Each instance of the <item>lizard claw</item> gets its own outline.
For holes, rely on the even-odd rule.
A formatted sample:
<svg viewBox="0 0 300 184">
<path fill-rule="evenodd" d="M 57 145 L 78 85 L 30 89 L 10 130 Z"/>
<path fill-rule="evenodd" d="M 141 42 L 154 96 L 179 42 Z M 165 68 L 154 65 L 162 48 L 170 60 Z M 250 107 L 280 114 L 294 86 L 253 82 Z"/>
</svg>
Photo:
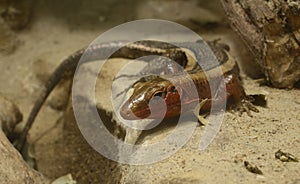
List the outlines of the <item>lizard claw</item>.
<svg viewBox="0 0 300 184">
<path fill-rule="evenodd" d="M 246 112 L 249 117 L 253 117 L 251 113 L 251 111 L 258 113 L 260 111 L 251 103 L 255 100 L 250 96 L 247 96 L 247 98 L 241 100 L 241 104 L 240 105 L 237 109 L 238 112 L 239 110 L 239 115 L 241 116 L 243 112 Z"/>
</svg>

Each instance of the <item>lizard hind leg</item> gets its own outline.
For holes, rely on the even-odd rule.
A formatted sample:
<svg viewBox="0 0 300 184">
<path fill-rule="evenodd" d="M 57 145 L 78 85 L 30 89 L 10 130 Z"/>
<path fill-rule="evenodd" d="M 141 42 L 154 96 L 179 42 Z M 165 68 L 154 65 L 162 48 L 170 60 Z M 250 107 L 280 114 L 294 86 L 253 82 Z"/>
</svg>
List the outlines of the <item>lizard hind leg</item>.
<svg viewBox="0 0 300 184">
<path fill-rule="evenodd" d="M 143 76 L 150 75 L 163 75 L 170 74 L 178 72 L 183 71 L 183 69 L 181 65 L 175 63 L 171 60 L 169 58 L 161 57 L 162 56 L 155 58 L 152 60 L 148 61 L 147 65 L 144 67 L 142 69 L 139 73 L 135 74 L 122 74 L 114 78 L 114 81 L 119 79 L 122 78 L 132 78 L 130 79 L 145 77 Z"/>
</svg>

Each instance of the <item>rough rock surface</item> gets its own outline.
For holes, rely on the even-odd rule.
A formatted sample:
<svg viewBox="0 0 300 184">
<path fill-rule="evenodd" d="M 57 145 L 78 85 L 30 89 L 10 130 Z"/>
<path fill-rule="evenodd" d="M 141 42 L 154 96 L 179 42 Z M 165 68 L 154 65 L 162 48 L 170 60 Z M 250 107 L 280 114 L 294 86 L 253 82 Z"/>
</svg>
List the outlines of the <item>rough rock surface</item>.
<svg viewBox="0 0 300 184">
<path fill-rule="evenodd" d="M 12 183 L 27 183 L 40 184 L 49 183 L 49 180 L 45 178 L 42 174 L 35 171 L 28 166 L 20 154 L 13 146 L 9 141 L 5 135 L 12 136 L 13 129 L 15 128 L 16 124 L 22 120 L 22 116 L 16 105 L 2 96 L 0 96 L 0 123 L 1 127 L 0 134 L 0 172 L 1 184 Z"/>
<path fill-rule="evenodd" d="M 290 0 L 286 1 L 282 0 L 276 0 L 266 1 L 262 0 L 254 1 L 248 1 L 244 0 L 236 1 L 230 1 L 222 0 L 223 5 L 229 20 L 233 28 L 240 36 L 248 47 L 252 52 L 262 68 L 268 81 L 275 87 L 282 88 L 292 88 L 300 78 L 300 18 L 300 2 L 296 0 Z"/>
</svg>

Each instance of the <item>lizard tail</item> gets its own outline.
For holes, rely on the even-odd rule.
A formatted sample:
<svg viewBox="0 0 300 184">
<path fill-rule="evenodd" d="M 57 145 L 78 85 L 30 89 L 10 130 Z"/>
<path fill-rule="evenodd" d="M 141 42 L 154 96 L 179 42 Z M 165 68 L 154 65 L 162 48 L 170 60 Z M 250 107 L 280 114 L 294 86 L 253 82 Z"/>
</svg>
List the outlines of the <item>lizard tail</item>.
<svg viewBox="0 0 300 184">
<path fill-rule="evenodd" d="M 54 88 L 60 81 L 65 75 L 73 75 L 76 67 L 84 51 L 84 49 L 83 49 L 76 52 L 67 58 L 55 69 L 54 73 L 52 73 L 47 82 L 45 86 L 34 105 L 31 111 L 23 130 L 22 131 L 20 135 L 18 140 L 14 143 L 16 148 L 21 152 L 22 151 L 25 144 L 27 135 L 37 115 L 45 101 L 51 92 Z M 68 70 L 65 69 L 68 68 Z"/>
</svg>

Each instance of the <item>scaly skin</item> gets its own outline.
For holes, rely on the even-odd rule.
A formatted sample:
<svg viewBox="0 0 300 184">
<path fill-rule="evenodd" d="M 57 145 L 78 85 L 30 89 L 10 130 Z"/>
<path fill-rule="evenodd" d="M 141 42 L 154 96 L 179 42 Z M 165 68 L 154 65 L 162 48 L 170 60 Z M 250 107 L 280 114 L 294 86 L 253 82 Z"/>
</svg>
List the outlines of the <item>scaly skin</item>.
<svg viewBox="0 0 300 184">
<path fill-rule="evenodd" d="M 218 69 L 217 71 L 216 67 L 209 70 L 204 73 L 202 70 L 190 71 L 187 72 L 192 80 L 192 81 L 188 79 L 186 74 L 180 74 L 168 76 L 167 74 L 164 78 L 159 77 L 146 81 L 142 79 L 133 86 L 134 90 L 130 98 L 121 106 L 120 114 L 124 119 L 131 120 L 135 120 L 147 118 L 150 119 L 167 118 L 177 116 L 184 112 L 191 110 L 195 107 L 196 104 L 205 99 L 208 99 L 206 103 L 201 107 L 201 112 L 206 112 L 210 111 L 212 99 L 211 92 L 207 76 L 210 76 L 210 84 L 219 81 L 219 75 L 223 75 L 226 88 L 226 98 L 214 98 L 217 106 L 228 101 L 227 105 L 232 107 L 240 104 L 242 100 L 247 98 L 241 83 L 239 76 L 239 70 L 237 65 L 233 58 L 229 55 L 227 51 L 223 51 L 226 56 L 227 60 L 223 61 L 221 65 L 217 67 L 223 71 L 220 74 Z M 167 109 L 165 114 L 161 114 L 161 109 L 166 105 Z M 196 86 L 197 94 L 192 93 L 192 85 Z M 167 78 L 171 77 L 173 83 L 177 83 L 177 90 L 170 80 L 164 79 Z M 214 45 L 210 46 L 214 48 Z"/>
<path fill-rule="evenodd" d="M 36 101 L 23 130 L 16 144 L 16 148 L 21 151 L 23 148 L 28 133 L 39 111 L 47 98 L 56 85 L 60 82 L 61 79 L 67 76 L 73 76 L 76 68 L 81 57 L 84 52 L 86 53 L 84 62 L 89 62 L 95 60 L 104 59 L 111 54 L 110 58 L 121 58 L 134 59 L 150 55 L 157 55 L 167 57 L 171 59 L 183 67 L 186 67 L 188 61 L 186 53 L 171 44 L 155 41 L 148 40 L 129 44 L 125 41 L 113 42 L 102 44 L 97 44 L 92 46 L 87 49 L 82 49 L 76 52 L 64 60 L 50 76 L 40 95 Z M 151 99 L 154 92 L 146 93 L 149 89 L 150 79 L 144 79 L 135 84 L 136 89 L 133 97 L 128 101 L 127 105 L 123 106 L 121 114 L 123 114 L 124 118 L 131 119 L 128 115 L 128 108 L 134 112 L 138 117 L 148 117 L 147 111 L 140 110 L 144 107 L 141 103 L 147 102 Z M 244 98 L 244 91 L 238 79 L 238 73 L 237 75 L 233 75 L 232 80 L 228 78 L 227 88 L 229 93 L 234 96 L 235 101 L 238 101 Z M 203 87 L 197 91 L 202 91 L 199 97 L 203 98 L 206 97 L 210 98 L 207 86 L 207 81 L 199 68 L 194 68 L 193 71 L 190 71 L 191 75 L 200 75 L 200 77 L 192 77 L 196 84 Z M 179 115 L 178 106 L 172 104 L 178 104 L 178 93 L 174 92 L 172 93 L 168 93 L 167 98 L 167 102 L 171 104 L 169 107 L 168 117 Z M 186 43 L 179 43 L 184 47 L 195 51 L 193 51 L 197 59 L 201 58 L 203 55 L 205 58 L 205 51 L 194 49 L 194 46 L 201 44 L 203 45 L 203 42 L 194 43 L 188 42 Z M 221 64 L 228 60 L 227 55 L 224 55 L 224 52 L 220 52 L 219 46 L 212 46 L 216 43 L 209 43 L 216 54 Z M 154 89 L 158 90 L 157 84 L 161 83 L 163 91 L 168 90 L 174 91 L 166 81 L 162 80 L 156 83 L 152 83 Z M 137 95 L 138 91 L 146 96 L 145 101 L 137 103 L 132 103 Z M 230 73 L 235 70 L 233 66 L 228 66 L 223 68 Z M 214 66 L 207 63 L 206 69 L 213 72 Z M 110 52 L 116 48 L 120 49 L 115 52 Z M 206 107 L 202 109 L 209 109 L 209 102 Z M 137 90 L 137 86 L 140 86 L 141 90 Z M 173 77 L 176 79 L 176 73 Z M 146 82 L 143 88 L 143 82 Z"/>
<path fill-rule="evenodd" d="M 175 46 L 171 44 L 157 41 L 145 40 L 147 41 L 140 41 L 133 43 L 129 43 L 129 45 L 127 41 L 121 41 L 111 42 L 107 43 L 95 44 L 91 46 L 86 49 L 79 50 L 64 60 L 62 62 L 55 70 L 50 76 L 34 105 L 30 113 L 24 128 L 18 139 L 14 143 L 16 148 L 21 151 L 24 146 L 28 132 L 32 126 L 35 119 L 42 106 L 49 95 L 62 78 L 67 77 L 71 77 L 74 75 L 75 71 L 78 66 L 81 56 L 85 53 L 85 58 L 81 62 L 83 63 L 103 59 L 107 59 L 109 55 L 111 59 L 112 58 L 119 58 L 136 59 L 144 56 L 153 55 L 158 55 L 170 58 L 182 66 L 186 66 L 187 60 L 185 54 L 181 51 Z M 112 51 L 117 50 L 116 53 Z"/>
</svg>

